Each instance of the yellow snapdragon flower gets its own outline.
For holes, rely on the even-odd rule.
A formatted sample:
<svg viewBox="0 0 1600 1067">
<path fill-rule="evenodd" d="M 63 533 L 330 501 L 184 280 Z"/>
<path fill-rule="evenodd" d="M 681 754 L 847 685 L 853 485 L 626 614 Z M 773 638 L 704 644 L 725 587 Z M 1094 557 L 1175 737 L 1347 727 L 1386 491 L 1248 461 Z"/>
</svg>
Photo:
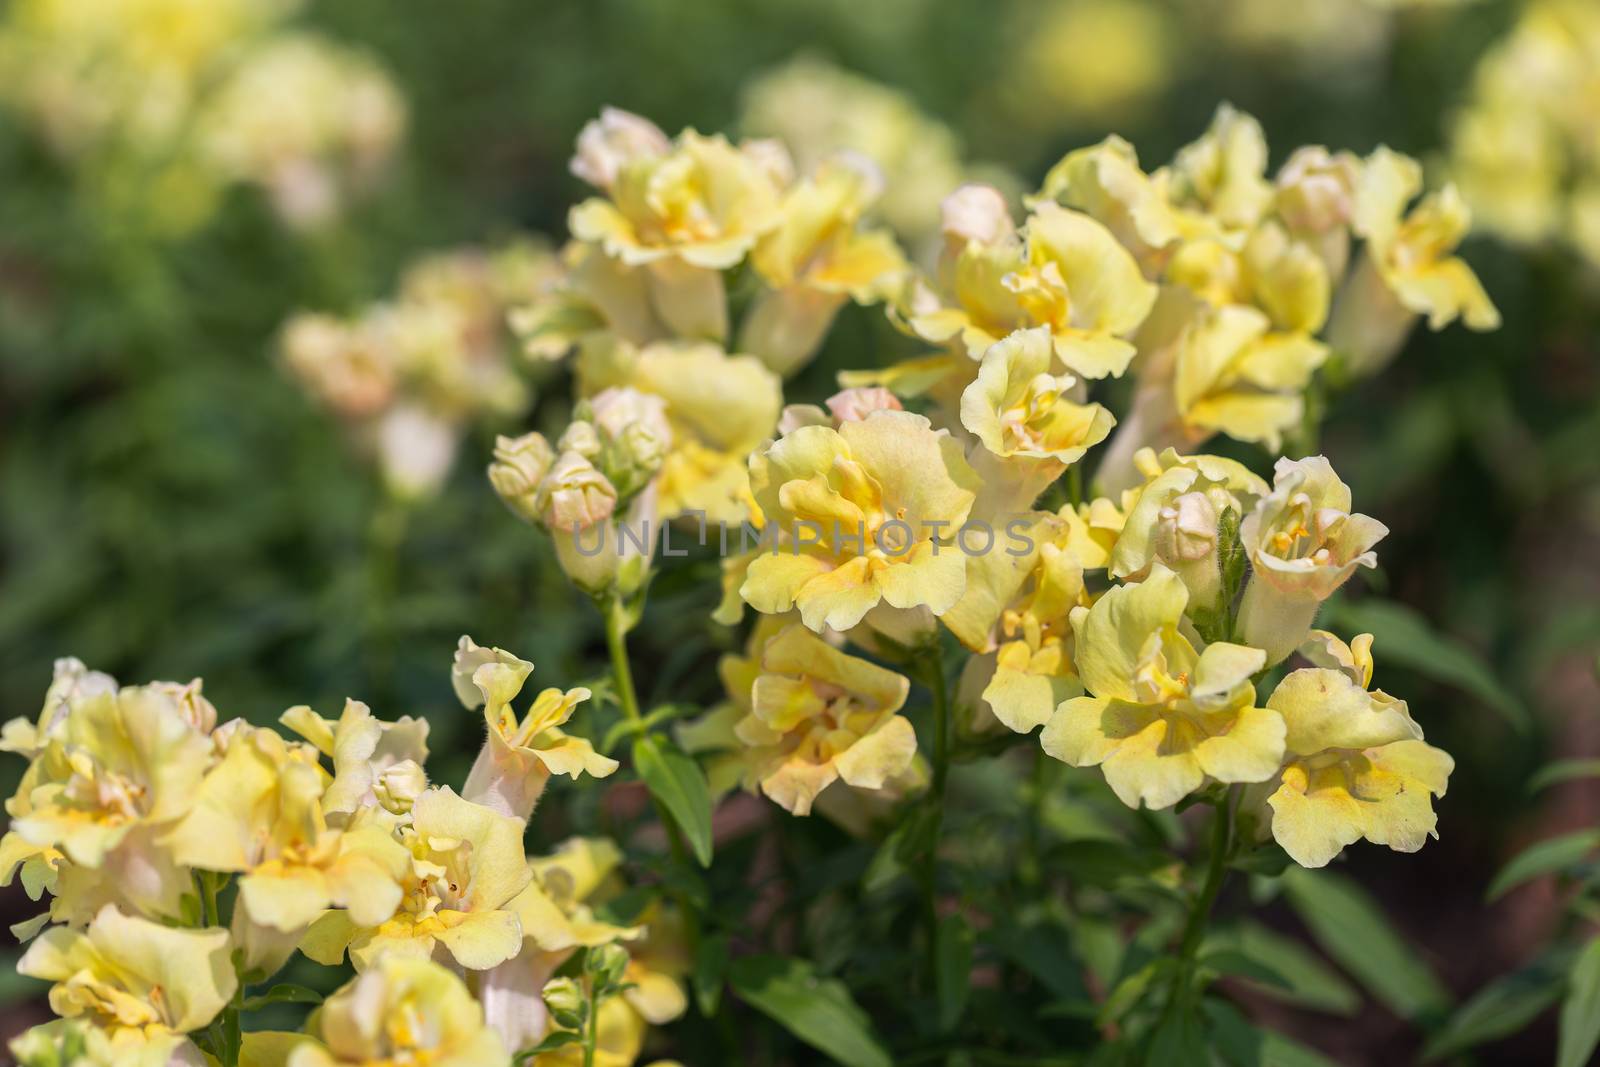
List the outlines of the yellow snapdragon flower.
<svg viewBox="0 0 1600 1067">
<path fill-rule="evenodd" d="M 467 969 L 482 970 L 515 956 L 522 943 L 522 922 L 510 903 L 531 880 L 522 852 L 523 821 L 462 799 L 446 786 L 425 791 L 413 804 L 408 825 L 397 827 L 398 840 L 411 853 L 410 868 L 403 877 L 401 905 L 389 920 L 370 926 L 359 925 L 348 911 L 328 911 L 312 924 L 300 947 L 314 961 L 334 967 L 348 951 L 357 968 L 365 968 L 384 953 L 401 953 L 426 959 L 439 950 Z"/>
<path fill-rule="evenodd" d="M 52 1010 L 66 1019 L 82 1019 L 103 1033 L 117 1063 L 165 1067 L 175 1057 L 199 1055 L 186 1035 L 211 1023 L 232 997 L 238 985 L 229 957 L 231 945 L 227 931 L 220 929 L 178 929 L 122 913 L 107 905 L 83 931 L 57 926 L 38 936 L 18 963 L 18 973 L 53 982 L 49 997 Z"/>
<path fill-rule="evenodd" d="M 1249 555 L 1252 571 L 1239 609 L 1238 628 L 1245 641 L 1267 652 L 1269 664 L 1283 660 L 1304 640 L 1318 607 L 1360 568 L 1377 565 L 1373 546 L 1389 532 L 1379 520 L 1352 511 L 1352 494 L 1323 456 L 1296 460 L 1280 458 L 1275 467 L 1273 488 L 1240 524 L 1241 544 Z"/>
<path fill-rule="evenodd" d="M 1142 277 L 1137 262 L 1105 227 L 1087 215 L 1047 202 L 1037 203 L 1019 234 L 1008 215 L 986 215 L 978 226 L 960 198 L 975 196 L 970 187 L 947 199 L 947 246 L 941 269 L 943 294 L 914 298 L 905 320 L 917 337 L 938 344 L 959 340 L 974 361 L 994 344 L 1018 328 L 1049 326 L 1055 353 L 1067 369 L 1090 379 L 1122 375 L 1136 350 L 1126 338 L 1140 325 L 1156 299 L 1156 287 Z M 991 190 L 985 196 L 998 201 L 999 194 Z"/>
<path fill-rule="evenodd" d="M 705 512 L 708 521 L 736 524 L 748 516 L 748 455 L 772 436 L 782 407 L 781 379 L 754 355 L 727 353 L 715 345 L 700 343 L 659 344 L 638 348 L 616 340 L 586 347 L 577 366 L 581 393 L 591 396 L 609 387 L 626 386 L 666 401 L 665 416 L 671 429 L 672 447 L 663 460 L 659 483 L 661 517 L 671 519 L 692 511 Z"/>
<path fill-rule="evenodd" d="M 726 294 L 720 272 L 741 262 L 761 237 L 782 222 L 780 196 L 793 164 L 769 143 L 747 143 L 737 148 L 720 135 L 707 137 L 688 129 L 668 146 L 649 136 L 591 136 L 588 129 L 580 139 L 575 171 L 607 195 L 584 201 L 569 212 L 568 227 L 574 238 L 599 245 L 608 255 L 631 267 L 645 269 L 655 312 L 681 337 L 720 340 L 727 336 Z M 635 132 L 646 121 L 630 115 Z"/>
<path fill-rule="evenodd" d="M 1169 448 L 1159 455 L 1147 448 L 1135 455 L 1135 465 L 1146 480 L 1136 491 L 1110 556 L 1109 572 L 1114 578 L 1139 580 L 1157 561 L 1177 574 L 1189 590 L 1189 611 L 1218 611 L 1223 590 L 1217 555 L 1218 525 L 1223 514 L 1231 509 L 1239 520 L 1251 512 L 1256 502 L 1268 493 L 1267 483 L 1236 461 L 1209 455 L 1184 456 Z"/>
<path fill-rule="evenodd" d="M 982 358 L 977 378 L 961 395 L 961 423 L 982 445 L 968 456 L 985 485 L 975 509 L 981 515 L 1003 515 L 1028 506 L 1072 464 L 1107 436 L 1116 420 L 1100 403 L 1076 403 L 1078 381 L 1070 374 L 1055 375 L 1052 336 L 1049 326 L 1016 331 L 990 348 Z"/>
<path fill-rule="evenodd" d="M 219 173 L 235 181 L 262 186 L 278 215 L 293 227 L 311 228 L 327 224 L 352 197 L 369 190 L 383 175 L 405 133 L 407 114 L 402 94 L 384 70 L 365 55 L 341 47 L 317 35 L 283 33 L 246 55 L 206 102 L 196 119 L 199 154 Z"/>
<path fill-rule="evenodd" d="M 909 274 L 909 265 L 889 231 L 859 229 L 861 216 L 881 192 L 883 181 L 872 162 L 862 157 L 843 156 L 824 161 L 813 175 L 795 184 L 783 195 L 781 222 L 755 245 L 749 262 L 767 287 L 748 311 L 740 328 L 738 348 L 757 355 L 779 374 L 791 375 L 810 359 L 820 345 L 839 310 L 848 299 L 863 305 L 880 302 L 897 294 Z"/>
<path fill-rule="evenodd" d="M 1078 672 L 1089 695 L 1062 702 L 1042 732 L 1041 741 L 1047 754 L 1075 766 L 1100 766 L 1112 790 L 1129 807 L 1167 808 L 1202 786 L 1208 778 L 1226 783 L 1263 781 L 1275 775 L 1283 756 L 1285 727 L 1279 712 L 1254 706 L 1255 690 L 1250 678 L 1266 664 L 1262 650 L 1219 641 L 1198 652 L 1181 627 L 1189 594 L 1176 574 L 1157 562 L 1144 582 L 1109 589 L 1090 609 L 1076 608 L 1072 614 Z"/>
<path fill-rule="evenodd" d="M 1187 228 L 1202 230 L 1216 229 L 1225 235 L 1241 235 L 1253 229 L 1273 203 L 1274 191 L 1265 174 L 1269 150 L 1259 121 L 1225 103 L 1219 106 L 1207 131 L 1176 154 L 1167 184 L 1171 201 Z"/>
<path fill-rule="evenodd" d="M 1414 160 L 1381 146 L 1365 162 L 1356 198 L 1353 228 L 1366 242 L 1366 256 L 1340 296 L 1329 331 L 1330 342 L 1341 351 L 1352 374 L 1369 374 L 1379 369 L 1396 353 L 1417 317 L 1426 315 L 1430 329 L 1439 330 L 1460 317 L 1470 329 L 1484 331 L 1499 328 L 1500 315 L 1468 264 L 1452 253 L 1470 229 L 1471 217 L 1468 206 L 1453 184 L 1430 194 L 1406 211 L 1423 186 L 1421 166 Z"/>
<path fill-rule="evenodd" d="M 332 761 L 334 776 L 321 797 L 320 808 L 334 826 L 345 825 L 356 812 L 385 803 L 385 777 L 396 768 L 419 768 L 427 762 L 430 726 L 427 719 L 403 716 L 393 722 L 377 719 L 364 702 L 347 700 L 338 720 L 329 721 L 307 706 L 291 707 L 280 716 L 280 723 L 306 740 L 318 753 Z"/>
<path fill-rule="evenodd" d="M 745 759 L 747 785 L 758 785 L 769 798 L 796 815 L 807 815 L 819 794 L 837 779 L 859 789 L 877 789 L 908 768 L 916 752 L 916 737 L 908 720 L 898 714 L 910 687 L 904 677 L 842 652 L 798 625 L 790 625 L 767 642 L 761 651 L 759 671 L 750 688 L 750 712 L 735 724 L 734 733 L 748 749 Z"/>
<path fill-rule="evenodd" d="M 533 665 L 503 650 L 480 647 L 468 636 L 461 637 L 452 670 L 452 681 L 457 696 L 468 709 L 483 707 L 488 734 L 463 788 L 463 798 L 523 820 L 530 816 L 551 774 L 565 774 L 575 779 L 586 773 L 601 779 L 616 771 L 619 762 L 596 753 L 588 739 L 568 735 L 559 728 L 567 722 L 577 705 L 590 697 L 590 690 L 579 687 L 565 692 L 554 688 L 542 689 L 525 715 L 519 718 L 511 705 L 533 670 Z"/>
<path fill-rule="evenodd" d="M 937 615 L 955 603 L 964 588 L 964 558 L 959 551 L 938 541 L 966 521 L 975 496 L 975 475 L 950 435 L 934 431 L 926 418 L 908 412 L 883 410 L 838 428 L 805 425 L 750 457 L 751 489 L 767 522 L 781 529 L 792 542 L 752 559 L 740 595 L 757 610 L 774 615 L 796 607 L 813 630 L 852 628 L 880 602 L 898 609 L 926 607 Z"/>
<path fill-rule="evenodd" d="M 55 660 L 52 681 L 46 694 L 40 714 L 35 721 L 20 717 L 7 721 L 0 733 L 0 751 L 15 753 L 31 759 L 39 753 L 51 738 L 59 735 L 74 702 L 100 693 L 116 693 L 118 686 L 116 680 L 103 672 L 89 670 L 83 662 L 74 656 Z"/>
<path fill-rule="evenodd" d="M 320 803 L 330 780 L 310 746 L 289 744 L 271 729 L 243 727 L 233 736 L 222 759 L 198 786 L 189 812 L 162 839 L 180 864 L 194 869 L 239 873 L 239 905 L 251 922 L 285 933 L 302 931 L 328 908 L 348 908 L 355 924 L 374 927 L 391 917 L 401 900 L 400 881 L 409 870 L 409 855 L 382 826 L 365 826 L 342 831 L 330 828 Z"/>
<path fill-rule="evenodd" d="M 967 591 L 960 602 L 940 620 L 976 654 L 963 671 L 963 686 L 975 691 L 980 706 L 1008 729 L 1024 734 L 1047 721 L 1061 702 L 1083 692 L 1072 656 L 1074 638 L 1069 620 L 1072 608 L 1090 603 L 1083 583 L 1083 567 L 1070 547 L 1073 535 L 1069 523 L 1057 515 L 1035 511 L 1026 530 L 1028 550 L 1013 556 L 1011 549 L 996 549 L 969 559 Z"/>
<path fill-rule="evenodd" d="M 385 1067 L 402 1064 L 425 1064 L 429 1067 L 508 1067 L 512 1060 L 496 1032 L 485 1025 L 483 1011 L 460 977 L 444 966 L 428 960 L 387 954 L 330 996 L 312 1013 L 304 1036 L 267 1032 L 246 1034 L 243 1061 L 255 1067 Z"/>
<path fill-rule="evenodd" d="M 1101 143 L 1069 152 L 1048 172 L 1034 201 L 1054 202 L 1089 215 L 1110 231 L 1122 246 L 1131 252 L 1139 264 L 1153 274 L 1159 265 L 1160 253 L 1179 238 L 1182 229 L 1177 211 L 1171 205 L 1169 191 L 1171 172 L 1163 170 L 1149 175 L 1139 165 L 1136 149 L 1128 141 L 1113 135 Z"/>
<path fill-rule="evenodd" d="M 1314 631 L 1301 651 L 1318 666 L 1291 671 L 1278 685 L 1266 703 L 1282 715 L 1286 725 L 1286 764 L 1274 781 L 1250 789 L 1250 800 L 1270 806 L 1270 833 L 1299 865 L 1323 867 L 1348 845 L 1362 838 L 1404 852 L 1416 852 L 1436 827 L 1431 797 L 1444 795 L 1454 762 L 1448 754 L 1423 742 L 1421 730 L 1410 716 L 1405 702 L 1369 687 L 1372 673 L 1371 634 L 1358 635 L 1349 645 L 1326 631 Z"/>
<path fill-rule="evenodd" d="M 191 702 L 187 716 L 181 699 L 186 687 L 154 685 L 96 692 L 69 699 L 65 712 L 44 732 L 49 736 L 6 806 L 12 822 L 1 848 L 9 864 L 20 861 L 31 866 L 36 885 L 55 875 L 58 898 L 51 910 L 58 918 L 85 921 L 103 902 L 123 902 L 151 914 L 177 916 L 185 886 L 158 836 L 186 813 L 213 757 L 211 742 L 190 720 L 200 706 Z"/>
</svg>

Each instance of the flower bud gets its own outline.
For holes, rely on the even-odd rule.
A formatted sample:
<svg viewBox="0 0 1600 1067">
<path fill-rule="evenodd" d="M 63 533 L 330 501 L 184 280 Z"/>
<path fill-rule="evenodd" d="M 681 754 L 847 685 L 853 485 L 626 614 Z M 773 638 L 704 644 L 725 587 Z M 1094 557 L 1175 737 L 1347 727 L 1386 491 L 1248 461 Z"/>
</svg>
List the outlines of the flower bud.
<svg viewBox="0 0 1600 1067">
<path fill-rule="evenodd" d="M 373 791 L 380 805 L 393 814 L 404 814 L 410 811 L 414 802 L 428 787 L 427 774 L 415 760 L 406 759 L 389 766 L 378 774 L 373 784 Z"/>
<path fill-rule="evenodd" d="M 577 143 L 577 153 L 569 165 L 573 174 L 598 189 L 609 189 L 624 166 L 636 159 L 665 155 L 671 148 L 671 143 L 663 132 L 653 123 L 635 114 L 616 108 L 607 107 L 601 112 L 601 117 L 586 124 L 580 133 Z"/>
<path fill-rule="evenodd" d="M 941 206 L 942 220 L 942 231 L 948 239 L 992 244 L 1012 232 L 1014 227 L 1004 196 L 992 186 L 980 184 L 968 184 L 962 186 L 946 197 Z"/>
<path fill-rule="evenodd" d="M 544 498 L 542 517 L 545 524 L 555 530 L 573 532 L 590 527 L 609 518 L 617 505 L 617 492 L 608 479 L 585 456 L 569 451 L 560 455 L 545 477 L 541 491 Z"/>
<path fill-rule="evenodd" d="M 825 402 L 836 423 L 863 420 L 876 410 L 902 410 L 903 406 L 898 398 L 885 387 L 864 387 L 843 390 L 828 398 Z"/>
<path fill-rule="evenodd" d="M 488 476 L 496 492 L 512 511 L 530 524 L 539 522 L 540 500 L 539 487 L 554 462 L 555 453 L 543 435 L 535 432 L 515 438 L 500 436 L 496 438 L 495 461 L 488 469 Z"/>
<path fill-rule="evenodd" d="M 584 961 L 584 971 L 605 986 L 619 984 L 629 961 L 629 954 L 622 946 L 614 943 L 593 947 L 587 951 Z"/>
<path fill-rule="evenodd" d="M 623 387 L 606 389 L 591 400 L 592 417 L 603 441 L 600 466 L 617 491 L 619 498 L 626 499 L 639 491 L 659 471 L 671 446 L 672 432 L 666 417 L 666 401 L 660 397 Z"/>
<path fill-rule="evenodd" d="M 564 977 L 554 979 L 547 983 L 542 992 L 542 998 L 553 1020 L 559 1025 L 568 1029 L 582 1029 L 587 1006 L 582 989 L 574 979 Z"/>
<path fill-rule="evenodd" d="M 598 429 L 588 420 L 586 410 L 578 419 L 570 424 L 557 441 L 556 450 L 562 453 L 573 452 L 591 461 L 597 459 L 602 449 L 602 442 Z"/>
</svg>

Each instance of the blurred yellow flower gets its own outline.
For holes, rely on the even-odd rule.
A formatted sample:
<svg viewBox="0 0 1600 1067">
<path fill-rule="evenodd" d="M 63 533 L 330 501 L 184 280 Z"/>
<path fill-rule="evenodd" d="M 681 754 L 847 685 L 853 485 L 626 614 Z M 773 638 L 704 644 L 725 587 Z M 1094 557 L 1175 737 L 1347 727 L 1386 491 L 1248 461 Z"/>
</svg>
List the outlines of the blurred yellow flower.
<svg viewBox="0 0 1600 1067">
<path fill-rule="evenodd" d="M 199 1055 L 185 1035 L 208 1025 L 231 999 L 238 985 L 229 957 L 229 935 L 224 929 L 180 930 L 122 913 L 108 905 L 83 931 L 59 927 L 44 931 L 17 963 L 19 973 L 54 983 L 49 994 L 51 1009 L 64 1018 L 85 1020 L 104 1033 L 117 1064 L 164 1065 L 187 1048 L 187 1056 Z"/>
<path fill-rule="evenodd" d="M 402 1064 L 426 1064 L 430 1067 L 507 1067 L 512 1060 L 496 1033 L 484 1024 L 484 1013 L 460 977 L 436 962 L 392 954 L 383 956 L 322 1003 L 311 1015 L 306 1036 L 246 1035 L 247 1055 L 252 1037 L 262 1046 L 255 1062 L 264 1067 L 274 1063 L 289 1067 L 387 1067 Z M 275 1060 L 262 1054 L 270 1043 L 272 1051 L 285 1058 Z"/>
</svg>

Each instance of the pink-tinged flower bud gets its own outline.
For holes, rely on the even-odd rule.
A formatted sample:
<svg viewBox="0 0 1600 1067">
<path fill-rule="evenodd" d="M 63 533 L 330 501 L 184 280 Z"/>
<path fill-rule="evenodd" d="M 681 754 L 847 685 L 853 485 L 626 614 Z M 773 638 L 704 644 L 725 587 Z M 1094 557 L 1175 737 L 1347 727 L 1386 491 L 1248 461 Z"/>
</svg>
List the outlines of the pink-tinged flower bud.
<svg viewBox="0 0 1600 1067">
<path fill-rule="evenodd" d="M 488 469 L 488 476 L 496 492 L 512 511 L 530 524 L 539 522 L 540 502 L 539 487 L 555 461 L 555 453 L 543 435 L 534 432 L 515 438 L 500 436 L 496 438 L 495 461 Z"/>
<path fill-rule="evenodd" d="M 608 479 L 585 457 L 575 452 L 565 452 L 557 458 L 542 483 L 544 502 L 542 516 L 545 524 L 555 530 L 575 532 L 609 519 L 616 507 L 617 492 Z"/>
<path fill-rule="evenodd" d="M 623 167 L 633 160 L 664 155 L 672 148 L 669 139 L 655 124 L 640 116 L 618 108 L 603 108 L 600 118 L 586 124 L 578 137 L 576 154 L 569 165 L 573 174 L 598 189 L 609 190 Z"/>
<path fill-rule="evenodd" d="M 903 406 L 898 398 L 886 388 L 881 387 L 848 388 L 828 398 L 825 402 L 836 422 L 861 421 L 873 412 L 881 410 L 903 410 Z"/>
</svg>

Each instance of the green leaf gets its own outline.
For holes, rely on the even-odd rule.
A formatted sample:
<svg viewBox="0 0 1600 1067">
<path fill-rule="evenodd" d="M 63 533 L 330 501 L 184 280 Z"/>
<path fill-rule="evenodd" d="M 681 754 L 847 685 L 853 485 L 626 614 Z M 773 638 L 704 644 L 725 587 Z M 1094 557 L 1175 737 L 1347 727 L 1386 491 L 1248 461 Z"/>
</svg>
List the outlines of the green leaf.
<svg viewBox="0 0 1600 1067">
<path fill-rule="evenodd" d="M 310 988 L 290 983 L 282 983 L 274 985 L 265 992 L 244 998 L 241 1007 L 243 1011 L 255 1011 L 274 1003 L 321 1004 L 324 998 L 322 994 Z"/>
<path fill-rule="evenodd" d="M 1338 1067 L 1333 1060 L 1279 1033 L 1259 1028 L 1249 1022 L 1229 1003 L 1209 999 L 1205 1005 L 1205 1013 L 1212 1026 L 1212 1044 L 1231 1067 Z"/>
<path fill-rule="evenodd" d="M 1119 1019 L 1142 1000 L 1145 994 L 1156 980 L 1177 967 L 1177 961 L 1171 957 L 1162 957 L 1151 962 L 1121 980 L 1104 1001 L 1096 1019 L 1097 1025 L 1104 1026 Z"/>
<path fill-rule="evenodd" d="M 1581 952 L 1570 972 L 1568 991 L 1562 1003 L 1559 1018 L 1559 1036 L 1556 1067 L 1586 1067 L 1600 1041 L 1600 936 L 1589 942 Z"/>
<path fill-rule="evenodd" d="M 1570 953 L 1546 955 L 1525 968 L 1498 978 L 1482 988 L 1460 1007 L 1423 1048 L 1422 1059 L 1427 1062 L 1453 1057 L 1476 1046 L 1520 1031 L 1560 997 L 1566 981 L 1565 972 Z"/>
<path fill-rule="evenodd" d="M 688 840 L 697 860 L 703 868 L 710 865 L 713 852 L 709 787 L 703 772 L 697 763 L 669 740 L 658 736 L 646 735 L 637 738 L 633 745 L 633 765 L 652 794 L 671 815 Z"/>
<path fill-rule="evenodd" d="M 1146 1063 L 1163 1067 L 1208 1067 L 1207 1043 L 1198 1017 L 1191 1006 L 1186 1004 L 1175 1011 L 1167 1013 L 1152 1035 L 1146 1053 Z"/>
<path fill-rule="evenodd" d="M 1512 889 L 1540 876 L 1561 871 L 1583 860 L 1600 845 L 1600 829 L 1585 829 L 1540 841 L 1527 848 L 1507 864 L 1496 876 L 1489 886 L 1486 896 L 1490 902 L 1496 900 Z"/>
<path fill-rule="evenodd" d="M 1451 996 L 1411 947 L 1394 931 L 1370 897 L 1352 881 L 1341 876 L 1297 867 L 1286 871 L 1283 879 L 1289 902 L 1325 952 L 1398 1015 L 1410 1019 L 1439 1014 L 1448 1009 Z"/>
<path fill-rule="evenodd" d="M 1579 778 L 1600 777 L 1600 759 L 1573 759 L 1554 762 L 1542 768 L 1530 777 L 1528 786 L 1529 792 L 1536 792 L 1555 784 Z"/>
<path fill-rule="evenodd" d="M 697 1005 L 702 1015 L 709 1018 L 714 1016 L 719 1004 L 728 966 L 729 954 L 728 938 L 723 935 L 703 935 L 697 948 L 691 983 Z"/>
<path fill-rule="evenodd" d="M 548 1035 L 535 1046 L 518 1052 L 513 1058 L 513 1065 L 521 1065 L 544 1053 L 553 1051 L 581 1041 L 581 1035 L 574 1030 L 558 1030 Z"/>
<path fill-rule="evenodd" d="M 892 1067 L 890 1055 L 875 1033 L 865 1012 L 855 1003 L 846 987 L 836 980 L 820 978 L 808 963 L 798 959 L 761 956 L 736 959 L 728 969 L 730 984 L 739 997 L 788 1029 L 793 1035 L 848 1067 Z"/>
<path fill-rule="evenodd" d="M 1298 942 L 1255 923 L 1244 923 L 1236 929 L 1221 933 L 1209 939 L 1209 943 L 1226 946 L 1270 969 L 1288 982 L 1288 989 L 1268 985 L 1259 987 L 1264 994 L 1303 1007 L 1338 1015 L 1353 1016 L 1361 1005 L 1361 994 L 1318 956 Z"/>
<path fill-rule="evenodd" d="M 939 1032 L 947 1033 L 953 1029 L 965 1011 L 971 987 L 971 974 L 974 950 L 974 933 L 967 923 L 960 915 L 951 915 L 941 920 L 937 929 L 936 942 L 936 969 L 935 980 L 937 996 Z"/>
<path fill-rule="evenodd" d="M 1273 967 L 1236 950 L 1222 949 L 1206 953 L 1200 960 L 1200 964 L 1222 975 L 1247 978 L 1261 985 L 1289 992 L 1293 990 L 1293 984 Z"/>
<path fill-rule="evenodd" d="M 1405 666 L 1426 677 L 1462 689 L 1497 712 L 1518 731 L 1524 731 L 1530 726 L 1530 716 L 1521 701 L 1504 687 L 1484 663 L 1482 656 L 1453 638 L 1435 631 L 1427 619 L 1415 610 L 1395 602 L 1369 599 L 1360 602 L 1334 601 L 1329 612 L 1335 625 L 1352 632 L 1371 632 L 1374 636 L 1377 655 Z"/>
</svg>

